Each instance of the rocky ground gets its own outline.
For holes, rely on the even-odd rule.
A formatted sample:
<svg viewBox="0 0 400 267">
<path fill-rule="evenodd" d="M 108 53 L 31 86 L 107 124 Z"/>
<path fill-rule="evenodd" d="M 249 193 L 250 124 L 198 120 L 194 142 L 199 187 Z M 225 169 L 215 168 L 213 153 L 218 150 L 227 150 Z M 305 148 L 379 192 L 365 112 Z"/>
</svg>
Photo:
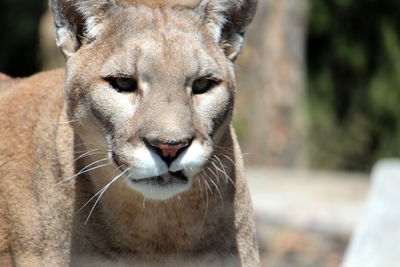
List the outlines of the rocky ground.
<svg viewBox="0 0 400 267">
<path fill-rule="evenodd" d="M 346 247 L 348 242 L 348 236 L 344 236 L 316 231 L 292 228 L 287 226 L 269 224 L 269 223 L 258 221 L 258 231 L 261 257 L 262 266 L 271 267 L 335 267 L 339 266 Z"/>
<path fill-rule="evenodd" d="M 362 213 L 369 186 L 368 176 L 360 174 L 317 172 L 298 170 L 285 171 L 279 170 L 269 170 L 258 168 L 251 168 L 247 172 L 256 217 L 258 236 L 260 247 L 262 266 L 271 267 L 335 267 L 340 265 L 344 253 L 350 236 Z"/>
</svg>

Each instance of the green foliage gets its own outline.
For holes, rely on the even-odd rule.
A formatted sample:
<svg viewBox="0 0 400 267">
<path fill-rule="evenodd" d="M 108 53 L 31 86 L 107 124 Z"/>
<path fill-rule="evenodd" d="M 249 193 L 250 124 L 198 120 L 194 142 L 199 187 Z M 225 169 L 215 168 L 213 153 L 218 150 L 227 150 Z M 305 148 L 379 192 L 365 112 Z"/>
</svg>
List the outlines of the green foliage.
<svg viewBox="0 0 400 267">
<path fill-rule="evenodd" d="M 400 1 L 394 0 L 379 1 L 375 0 L 331 0 L 327 1 L 311 0 L 313 9 L 311 13 L 308 46 L 309 79 L 308 90 L 308 100 L 311 122 L 309 138 L 311 147 L 311 156 L 314 167 L 325 168 L 335 168 L 353 170 L 369 170 L 374 162 L 381 158 L 386 157 L 400 156 L 400 40 L 399 36 L 400 20 Z"/>
</svg>

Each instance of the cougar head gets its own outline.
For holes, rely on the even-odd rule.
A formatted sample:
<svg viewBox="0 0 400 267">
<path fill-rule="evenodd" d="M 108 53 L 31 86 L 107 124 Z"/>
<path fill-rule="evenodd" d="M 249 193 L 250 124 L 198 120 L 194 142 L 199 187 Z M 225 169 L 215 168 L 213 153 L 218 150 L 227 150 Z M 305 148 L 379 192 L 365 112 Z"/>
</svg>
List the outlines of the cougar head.
<svg viewBox="0 0 400 267">
<path fill-rule="evenodd" d="M 229 129 L 235 86 L 233 62 L 241 49 L 244 31 L 254 15 L 255 0 L 224 0 L 124 1 L 116 2 L 112 0 L 51 0 L 51 6 L 55 20 L 57 43 L 61 48 L 67 60 L 67 74 L 66 83 L 69 115 L 81 140 L 91 149 L 106 148 L 113 163 L 121 172 L 127 186 L 151 199 L 167 199 L 191 188 L 193 181 L 207 164 L 214 151 L 213 146 L 219 143 Z"/>
</svg>

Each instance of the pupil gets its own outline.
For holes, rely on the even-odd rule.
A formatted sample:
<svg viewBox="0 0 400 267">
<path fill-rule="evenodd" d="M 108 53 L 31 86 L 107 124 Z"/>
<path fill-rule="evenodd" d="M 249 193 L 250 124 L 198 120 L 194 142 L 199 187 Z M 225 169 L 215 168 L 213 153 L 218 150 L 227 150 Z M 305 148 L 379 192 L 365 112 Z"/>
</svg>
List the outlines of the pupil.
<svg viewBox="0 0 400 267">
<path fill-rule="evenodd" d="M 206 88 L 208 86 L 209 82 L 208 80 L 202 80 L 200 81 L 199 82 L 198 87 L 200 87 L 202 89 Z"/>
<path fill-rule="evenodd" d="M 129 83 L 128 79 L 123 79 L 119 80 L 119 85 L 124 88 L 129 87 L 130 84 Z"/>
</svg>

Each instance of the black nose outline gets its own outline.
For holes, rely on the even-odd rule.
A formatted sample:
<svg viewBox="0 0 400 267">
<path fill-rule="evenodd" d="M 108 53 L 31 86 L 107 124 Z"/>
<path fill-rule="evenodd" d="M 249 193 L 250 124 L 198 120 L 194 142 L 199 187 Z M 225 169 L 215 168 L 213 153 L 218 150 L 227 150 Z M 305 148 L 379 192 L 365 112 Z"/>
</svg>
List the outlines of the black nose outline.
<svg viewBox="0 0 400 267">
<path fill-rule="evenodd" d="M 143 140 L 147 147 L 157 153 L 163 161 L 167 163 L 168 167 L 180 154 L 184 151 L 190 146 L 194 138 L 189 138 L 177 141 L 173 140 L 163 141 L 157 139 L 149 140 L 145 138 L 143 138 Z M 165 151 L 164 146 L 165 148 L 169 147 L 170 146 L 175 147 L 171 149 L 176 149 L 175 153 L 172 153 L 175 155 L 168 155 L 166 154 L 171 154 Z"/>
</svg>

